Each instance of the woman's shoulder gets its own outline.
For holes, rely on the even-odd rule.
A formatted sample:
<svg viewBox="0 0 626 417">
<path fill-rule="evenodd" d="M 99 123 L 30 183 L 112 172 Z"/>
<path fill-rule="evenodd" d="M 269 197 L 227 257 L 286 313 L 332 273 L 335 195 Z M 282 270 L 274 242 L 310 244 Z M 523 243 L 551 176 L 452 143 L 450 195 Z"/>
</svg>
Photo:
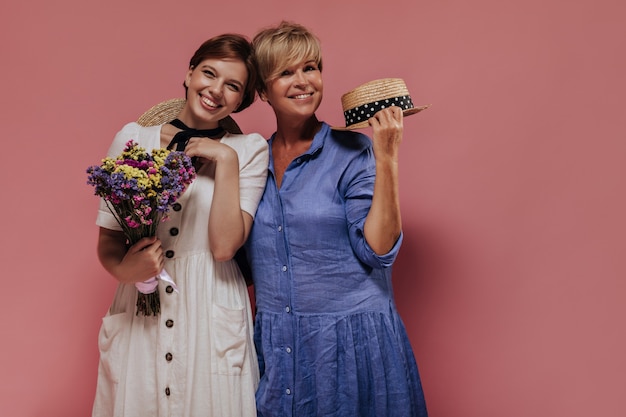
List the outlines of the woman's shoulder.
<svg viewBox="0 0 626 417">
<path fill-rule="evenodd" d="M 150 126 L 148 127 L 142 126 L 135 122 L 129 122 L 123 126 L 117 133 L 109 150 L 109 154 L 118 154 L 123 150 L 127 142 L 131 140 L 137 143 L 141 146 L 155 147 L 155 144 L 159 144 L 157 140 L 160 136 L 159 134 L 161 126 Z"/>
<path fill-rule="evenodd" d="M 334 129 L 328 125 L 326 125 L 327 130 L 326 133 L 327 138 L 329 138 L 331 143 L 335 144 L 340 147 L 352 149 L 358 151 L 365 149 L 371 146 L 371 139 L 366 135 L 357 131 L 347 130 L 340 130 Z"/>
<path fill-rule="evenodd" d="M 268 147 L 268 142 L 262 135 L 258 133 L 238 134 L 234 134 L 228 133 L 223 137 L 222 142 L 227 144 L 232 147 L 236 149 L 264 149 Z"/>
<path fill-rule="evenodd" d="M 149 126 L 143 126 L 134 121 L 127 123 L 122 127 L 118 133 L 119 134 L 124 133 L 122 134 L 137 135 L 141 132 L 150 133 L 159 132 L 161 128 L 161 125 Z"/>
<path fill-rule="evenodd" d="M 266 143 L 266 139 L 260 134 L 255 132 L 250 132 L 252 133 L 238 133 L 240 134 L 232 133 L 228 133 L 223 137 L 228 139 L 229 140 L 237 140 L 260 141 L 265 141 Z"/>
</svg>

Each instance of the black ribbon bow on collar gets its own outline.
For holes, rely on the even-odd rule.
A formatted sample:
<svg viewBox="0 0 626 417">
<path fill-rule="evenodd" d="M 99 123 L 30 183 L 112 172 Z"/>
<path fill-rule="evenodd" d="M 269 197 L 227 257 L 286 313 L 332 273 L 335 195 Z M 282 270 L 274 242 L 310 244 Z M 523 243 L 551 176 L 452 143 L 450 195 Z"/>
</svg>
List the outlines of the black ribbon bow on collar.
<svg viewBox="0 0 626 417">
<path fill-rule="evenodd" d="M 187 126 L 179 119 L 175 119 L 169 122 L 169 123 L 182 130 L 175 134 L 173 138 L 170 142 L 167 147 L 168 150 L 172 150 L 175 146 L 175 151 L 184 151 L 184 150 L 191 137 L 199 137 L 216 138 L 223 134 L 225 130 L 222 126 L 212 129 L 194 129 Z"/>
</svg>

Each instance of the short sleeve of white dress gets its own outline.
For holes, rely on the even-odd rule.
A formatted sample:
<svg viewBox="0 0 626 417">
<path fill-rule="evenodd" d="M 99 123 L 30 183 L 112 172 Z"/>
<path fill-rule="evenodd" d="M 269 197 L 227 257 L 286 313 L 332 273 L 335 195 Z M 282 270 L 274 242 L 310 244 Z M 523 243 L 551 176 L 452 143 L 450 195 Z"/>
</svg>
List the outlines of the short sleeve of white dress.
<svg viewBox="0 0 626 417">
<path fill-rule="evenodd" d="M 237 152 L 239 160 L 240 190 L 240 207 L 254 218 L 259 203 L 265 188 L 269 159 L 269 150 L 267 141 L 261 135 L 256 133 L 240 135 L 227 134 L 221 142 L 231 147 Z"/>
<path fill-rule="evenodd" d="M 160 126 L 142 127 L 134 121 L 125 125 L 116 135 L 107 153 L 107 157 L 115 158 L 121 154 L 126 144 L 129 140 L 133 140 L 150 152 L 156 146 L 160 144 Z M 100 199 L 100 204 L 96 220 L 96 224 L 101 227 L 112 230 L 121 231 L 121 227 L 105 203 L 104 199 Z"/>
</svg>

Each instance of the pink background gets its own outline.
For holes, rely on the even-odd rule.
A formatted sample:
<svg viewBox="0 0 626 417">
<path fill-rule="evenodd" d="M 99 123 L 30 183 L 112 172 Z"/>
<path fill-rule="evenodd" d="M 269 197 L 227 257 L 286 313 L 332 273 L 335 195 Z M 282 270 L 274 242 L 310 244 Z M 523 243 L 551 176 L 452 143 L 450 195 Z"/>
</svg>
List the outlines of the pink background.
<svg viewBox="0 0 626 417">
<path fill-rule="evenodd" d="M 323 40 L 326 96 L 318 115 L 330 123 L 342 124 L 340 94 L 364 82 L 381 77 L 404 77 L 416 104 L 433 104 L 429 110 L 406 119 L 401 166 L 401 193 L 405 240 L 394 275 L 396 297 L 418 359 L 431 417 L 624 416 L 626 387 L 626 262 L 625 249 L 626 105 L 626 8 L 622 0 L 430 1 L 222 1 L 212 7 L 207 1 L 41 1 L 4 4 L 0 16 L 0 78 L 3 156 L 0 166 L 3 270 L 0 297 L 0 416 L 57 417 L 86 416 L 90 413 L 98 361 L 97 332 L 116 285 L 96 261 L 95 198 L 86 183 L 85 167 L 100 162 L 117 130 L 157 102 L 184 94 L 181 84 L 189 57 L 204 39 L 232 30 L 248 35 L 285 17 L 310 26 Z M 275 129 L 271 111 L 259 101 L 236 118 L 244 130 L 269 134 Z"/>
</svg>

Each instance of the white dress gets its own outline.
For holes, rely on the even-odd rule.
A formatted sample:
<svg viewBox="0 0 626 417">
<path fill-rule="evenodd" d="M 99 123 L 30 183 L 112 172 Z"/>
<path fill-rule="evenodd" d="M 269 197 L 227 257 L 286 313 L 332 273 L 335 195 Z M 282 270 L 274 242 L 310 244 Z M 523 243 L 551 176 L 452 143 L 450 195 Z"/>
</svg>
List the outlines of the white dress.
<svg viewBox="0 0 626 417">
<path fill-rule="evenodd" d="M 100 360 L 96 394 L 93 409 L 93 417 L 219 417 L 256 416 L 255 393 L 259 378 L 257 359 L 253 343 L 252 313 L 246 285 L 235 261 L 217 262 L 209 251 L 208 227 L 214 184 L 210 164 L 204 164 L 194 181 L 179 199 L 168 220 L 159 226 L 158 234 L 166 254 L 165 269 L 176 283 L 178 293 L 164 281 L 159 280 L 161 311 L 158 317 L 135 315 L 137 291 L 133 284 L 120 284 L 108 313 L 103 319 L 99 337 Z M 267 141 L 259 134 L 239 135 L 226 134 L 220 141 L 234 148 L 239 156 L 241 208 L 253 216 L 264 189 L 268 163 Z M 149 152 L 160 146 L 160 126 L 142 127 L 135 123 L 128 123 L 117 135 L 109 150 L 109 156 L 115 157 L 121 153 L 127 141 L 133 139 Z M 109 229 L 120 230 L 115 220 L 102 202 L 96 224 Z"/>
</svg>

